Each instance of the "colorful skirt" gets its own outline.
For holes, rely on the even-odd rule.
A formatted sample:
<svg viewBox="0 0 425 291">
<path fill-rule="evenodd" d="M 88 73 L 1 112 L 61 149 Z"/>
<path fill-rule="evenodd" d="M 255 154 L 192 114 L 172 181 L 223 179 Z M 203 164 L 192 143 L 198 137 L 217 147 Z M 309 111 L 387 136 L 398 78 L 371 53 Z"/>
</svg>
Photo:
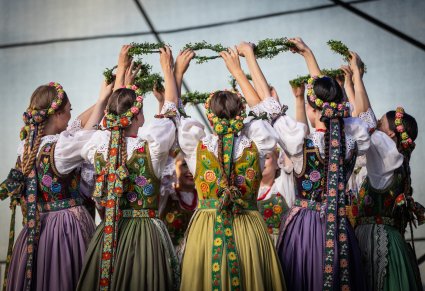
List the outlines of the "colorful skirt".
<svg viewBox="0 0 425 291">
<path fill-rule="evenodd" d="M 412 249 L 397 229 L 389 225 L 377 224 L 361 224 L 355 229 L 355 233 L 358 239 L 363 263 L 365 267 L 367 284 L 370 290 L 383 290 L 387 291 L 392 290 L 396 291 L 401 290 L 423 290 L 422 287 L 418 266 Z"/>
<path fill-rule="evenodd" d="M 298 290 L 319 291 L 323 289 L 323 272 L 324 268 L 323 263 L 325 239 L 325 218 L 320 218 L 320 211 L 294 206 L 284 218 L 282 222 L 281 231 L 277 247 L 278 254 L 280 259 L 288 290 Z M 347 234 L 348 233 L 349 250 L 350 290 L 367 290 L 360 258 L 360 252 L 354 232 L 348 222 Z M 338 270 L 338 266 L 334 263 L 334 269 Z M 336 279 L 335 286 L 339 285 Z M 336 239 L 333 243 L 337 244 Z M 334 262 L 338 262 L 337 258 Z"/>
<path fill-rule="evenodd" d="M 146 218 L 142 217 L 128 218 L 124 217 L 119 220 L 118 231 L 118 243 L 113 268 L 115 270 L 111 276 L 110 290 L 124 290 L 128 291 L 135 290 L 174 290 L 178 289 L 179 283 L 179 270 L 178 261 L 175 254 L 171 240 L 162 221 L 155 218 Z M 86 291 L 87 290 L 98 290 L 100 281 L 100 268 L 103 243 L 104 226 L 103 223 L 98 226 L 87 251 L 79 282 L 76 290 Z"/>
<path fill-rule="evenodd" d="M 239 261 L 240 273 L 240 289 L 245 291 L 278 290 L 286 290 L 282 272 L 272 239 L 268 233 L 262 217 L 257 210 L 243 210 L 242 213 L 234 215 L 232 229 Z M 186 234 L 186 243 L 182 261 L 182 277 L 180 290 L 184 291 L 189 290 L 212 290 L 213 283 L 212 276 L 213 269 L 212 262 L 212 257 L 214 241 L 214 226 L 217 214 L 217 209 L 198 209 L 193 216 Z M 226 250 L 224 247 L 219 271 L 221 276 L 221 291 L 232 290 L 232 281 L 229 274 Z"/>
<path fill-rule="evenodd" d="M 95 229 L 95 225 L 93 220 L 87 210 L 82 206 L 77 206 L 71 208 L 55 211 L 40 213 L 40 237 L 37 250 L 33 275 L 33 290 L 41 291 L 50 290 L 71 291 L 75 290 L 83 263 L 84 256 L 91 237 Z M 28 234 L 27 227 L 24 227 L 18 237 L 13 250 L 7 283 L 7 290 L 16 291 L 26 289 L 25 282 L 25 274 L 27 255 L 27 240 Z"/>
</svg>

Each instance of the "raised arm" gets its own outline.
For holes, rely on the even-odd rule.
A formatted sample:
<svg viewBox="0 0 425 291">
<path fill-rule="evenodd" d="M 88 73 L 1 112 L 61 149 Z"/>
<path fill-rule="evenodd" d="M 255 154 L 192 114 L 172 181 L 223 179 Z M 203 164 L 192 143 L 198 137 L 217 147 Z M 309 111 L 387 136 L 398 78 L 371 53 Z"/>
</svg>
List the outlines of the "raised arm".
<svg viewBox="0 0 425 291">
<path fill-rule="evenodd" d="M 289 40 L 293 43 L 295 44 L 296 48 L 291 48 L 292 53 L 298 53 L 303 56 L 307 65 L 309 72 L 310 76 L 317 76 L 321 74 L 321 72 L 314 55 L 310 48 L 305 44 L 301 38 L 297 37 L 298 38 L 290 38 Z"/>
<path fill-rule="evenodd" d="M 177 104 L 178 100 L 178 93 L 177 88 L 176 81 L 173 69 L 174 65 L 172 53 L 169 47 L 165 46 L 164 48 L 160 48 L 160 60 L 161 66 L 164 76 L 165 89 L 164 96 L 165 101 L 168 101 Z"/>
<path fill-rule="evenodd" d="M 352 115 L 357 117 L 361 113 L 367 111 L 371 106 L 368 95 L 363 82 L 362 76 L 363 72 L 361 67 L 363 63 L 358 54 L 354 52 L 350 52 L 351 56 L 350 63 L 350 67 L 353 73 L 353 79 L 355 95 L 355 109 Z"/>
<path fill-rule="evenodd" d="M 238 50 L 239 55 L 245 57 L 248 67 L 250 73 L 254 84 L 254 87 L 258 94 L 261 100 L 271 96 L 271 91 L 266 79 L 263 74 L 256 59 L 254 52 L 254 47 L 252 43 L 245 42 L 241 42 L 237 47 L 237 52 Z"/>
<path fill-rule="evenodd" d="M 350 102 L 351 106 L 353 106 L 354 110 L 353 113 L 355 110 L 355 94 L 353 80 L 352 82 L 353 77 L 353 73 L 349 66 L 344 65 L 340 67 L 342 68 L 341 69 L 344 73 L 344 81 L 343 86 L 344 90 L 349 102 Z"/>
<path fill-rule="evenodd" d="M 177 89 L 179 96 L 180 98 L 181 96 L 181 90 L 184 73 L 186 72 L 190 64 L 191 60 L 195 57 L 195 53 L 194 51 L 190 49 L 186 49 L 186 50 L 180 52 L 177 57 L 175 62 L 174 73 L 176 81 Z"/>
<path fill-rule="evenodd" d="M 124 86 L 128 84 L 124 84 L 125 80 L 125 75 L 128 68 L 130 67 L 131 63 L 131 58 L 128 54 L 128 52 L 131 47 L 131 45 L 123 45 L 120 52 L 118 60 L 117 72 L 116 73 L 115 84 L 113 89 L 114 91 Z"/>
<path fill-rule="evenodd" d="M 239 56 L 236 49 L 229 48 L 228 51 L 224 51 L 220 52 L 220 55 L 223 59 L 229 71 L 238 83 L 247 102 L 248 106 L 252 107 L 259 103 L 261 100 L 259 96 L 256 91 L 247 78 L 241 67 L 240 63 Z"/>
<path fill-rule="evenodd" d="M 103 81 L 101 87 L 98 100 L 94 106 L 93 107 L 91 111 L 90 117 L 87 120 L 83 126 L 84 129 L 92 129 L 97 125 L 98 125 L 104 114 L 104 110 L 108 101 L 109 98 L 112 93 L 112 89 L 114 85 L 114 82 L 108 85 L 105 81 Z M 83 125 L 83 120 L 82 123 Z"/>
<path fill-rule="evenodd" d="M 305 100 L 304 96 L 305 90 L 304 84 L 299 87 L 292 87 L 292 91 L 295 98 L 296 121 L 305 124 L 307 127 L 307 134 L 309 134 L 309 127 L 306 114 L 305 105 Z"/>
</svg>

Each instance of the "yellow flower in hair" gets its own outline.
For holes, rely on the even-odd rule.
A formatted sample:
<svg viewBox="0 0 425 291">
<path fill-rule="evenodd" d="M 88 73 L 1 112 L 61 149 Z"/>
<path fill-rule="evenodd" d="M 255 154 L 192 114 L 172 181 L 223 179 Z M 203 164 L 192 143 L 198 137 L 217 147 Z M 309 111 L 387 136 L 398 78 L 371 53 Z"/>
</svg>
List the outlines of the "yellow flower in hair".
<svg viewBox="0 0 425 291">
<path fill-rule="evenodd" d="M 218 132 L 222 132 L 223 130 L 223 126 L 221 124 L 217 124 L 215 127 L 215 131 Z"/>
<path fill-rule="evenodd" d="M 314 91 L 313 93 L 313 89 L 308 89 L 307 91 L 307 95 L 311 96 L 312 94 L 313 96 Z"/>
<path fill-rule="evenodd" d="M 243 127 L 243 122 L 239 121 L 235 123 L 235 125 L 236 129 L 241 130 Z"/>
<path fill-rule="evenodd" d="M 323 105 L 323 101 L 321 99 L 317 98 L 316 98 L 315 102 L 316 106 L 321 107 Z"/>
<path fill-rule="evenodd" d="M 332 108 L 336 108 L 337 106 L 338 105 L 334 102 L 331 102 L 330 105 Z"/>
<path fill-rule="evenodd" d="M 404 140 L 408 139 L 408 136 L 406 132 L 404 132 L 401 134 L 401 138 Z"/>
</svg>

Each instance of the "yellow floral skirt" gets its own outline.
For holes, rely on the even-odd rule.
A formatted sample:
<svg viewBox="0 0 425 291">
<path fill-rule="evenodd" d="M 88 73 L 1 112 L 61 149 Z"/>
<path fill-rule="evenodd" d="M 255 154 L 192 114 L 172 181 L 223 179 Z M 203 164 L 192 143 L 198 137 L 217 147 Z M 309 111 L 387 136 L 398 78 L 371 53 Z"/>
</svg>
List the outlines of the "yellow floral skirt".
<svg viewBox="0 0 425 291">
<path fill-rule="evenodd" d="M 280 290 L 286 290 L 285 284 L 281 268 L 273 242 L 267 230 L 262 217 L 257 210 L 244 210 L 242 213 L 235 215 L 233 221 L 233 233 L 236 244 L 240 267 L 240 280 L 241 286 L 243 291 Z M 198 209 L 195 213 L 192 219 L 186 234 L 186 242 L 182 262 L 182 274 L 180 290 L 184 291 L 189 290 L 212 290 L 212 255 L 214 228 L 216 213 L 216 209 Z M 228 271 L 226 250 L 224 248 L 222 257 L 221 270 L 221 291 L 231 290 L 231 281 Z"/>
</svg>

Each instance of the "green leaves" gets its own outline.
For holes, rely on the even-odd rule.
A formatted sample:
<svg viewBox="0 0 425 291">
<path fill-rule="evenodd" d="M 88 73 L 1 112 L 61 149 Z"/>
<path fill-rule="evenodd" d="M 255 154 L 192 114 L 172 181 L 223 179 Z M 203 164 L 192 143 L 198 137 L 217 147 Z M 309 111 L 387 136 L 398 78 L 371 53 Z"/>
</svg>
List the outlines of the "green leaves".
<svg viewBox="0 0 425 291">
<path fill-rule="evenodd" d="M 335 79 L 338 78 L 343 77 L 344 75 L 343 71 L 340 69 L 322 69 L 321 72 L 322 74 Z M 289 81 L 289 84 L 294 88 L 300 87 L 306 83 L 310 77 L 310 75 L 303 75 L 305 76 L 300 76 L 295 79 Z"/>
<path fill-rule="evenodd" d="M 257 58 L 264 58 L 271 59 L 279 54 L 279 53 L 288 51 L 291 47 L 295 47 L 296 46 L 285 37 L 283 38 L 270 39 L 268 38 L 260 41 L 256 44 L 254 48 L 254 52 Z"/>
<path fill-rule="evenodd" d="M 203 93 L 198 91 L 194 91 L 192 92 L 188 92 L 184 94 L 182 94 L 181 99 L 183 104 L 191 103 L 197 105 L 195 104 L 200 104 L 205 103 L 210 94 L 211 93 Z"/>
<path fill-rule="evenodd" d="M 343 56 L 344 61 L 349 62 L 351 58 L 351 55 L 349 49 L 345 44 L 340 41 L 334 40 L 329 40 L 327 43 L 331 50 L 334 52 Z M 366 70 L 366 65 L 363 63 L 362 62 L 361 66 L 364 72 L 366 73 L 367 69 Z"/>
<path fill-rule="evenodd" d="M 128 55 L 132 57 L 137 56 L 139 56 L 144 54 L 159 53 L 159 48 L 163 48 L 167 44 L 163 42 L 157 43 L 147 43 L 149 42 L 142 43 L 138 43 L 132 42 L 130 45 L 133 47 L 129 49 Z"/>
<path fill-rule="evenodd" d="M 201 41 L 203 42 L 190 43 L 186 44 L 181 50 L 190 49 L 194 51 L 205 50 L 211 50 L 217 53 L 218 53 L 227 49 L 226 48 L 220 44 L 216 44 L 214 45 L 210 44 L 205 41 Z M 209 60 L 215 59 L 220 57 L 219 55 L 209 56 L 205 56 L 197 55 L 193 58 L 197 60 L 196 64 L 197 63 L 200 64 L 208 61 Z"/>
</svg>

